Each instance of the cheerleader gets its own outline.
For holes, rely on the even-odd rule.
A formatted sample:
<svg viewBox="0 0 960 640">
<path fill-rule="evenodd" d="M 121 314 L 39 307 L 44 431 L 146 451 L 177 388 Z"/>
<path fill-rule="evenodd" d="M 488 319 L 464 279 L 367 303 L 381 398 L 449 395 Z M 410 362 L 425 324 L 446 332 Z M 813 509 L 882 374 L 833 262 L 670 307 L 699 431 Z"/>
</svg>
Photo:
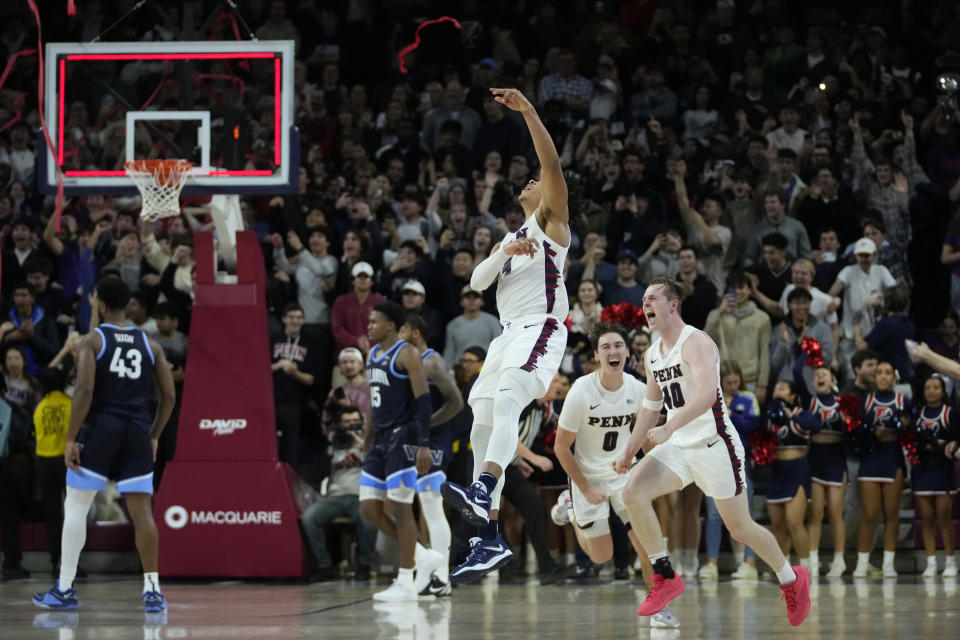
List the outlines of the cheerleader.
<svg viewBox="0 0 960 640">
<path fill-rule="evenodd" d="M 843 439 L 845 432 L 845 424 L 839 410 L 835 377 L 828 367 L 818 367 L 813 374 L 814 395 L 809 394 L 803 374 L 803 368 L 808 355 L 802 354 L 794 366 L 794 377 L 801 400 L 801 406 L 805 406 L 820 425 L 820 432 L 812 434 L 808 457 L 811 470 L 812 482 L 808 520 L 808 531 L 810 550 L 811 576 L 819 575 L 818 553 L 825 507 L 829 516 L 834 545 L 834 555 L 827 577 L 840 577 L 846 569 L 844 554 L 846 532 L 843 513 L 844 498 L 848 479 Z"/>
<path fill-rule="evenodd" d="M 904 483 L 904 465 L 899 442 L 899 427 L 909 410 L 907 399 L 901 394 L 894 391 L 896 374 L 891 362 L 880 362 L 876 369 L 876 389 L 864 398 L 863 421 L 873 432 L 877 441 L 874 449 L 861 460 L 858 479 L 860 491 L 861 507 L 858 531 L 858 558 L 853 577 L 865 577 L 876 570 L 870 566 L 869 561 L 877 521 L 882 510 L 884 521 L 882 577 L 897 577 L 894 562 L 899 523 L 899 506 Z"/>
<path fill-rule="evenodd" d="M 811 494 L 811 469 L 806 456 L 810 434 L 820 430 L 820 424 L 809 411 L 797 406 L 798 395 L 795 386 L 792 382 L 781 380 L 775 385 L 768 411 L 768 428 L 776 433 L 778 440 L 775 460 L 772 465 L 767 497 L 768 509 L 776 538 L 784 554 L 789 555 L 791 544 L 800 559 L 801 566 L 810 568 L 808 533 L 804 521 L 807 508 L 807 499 Z"/>
<path fill-rule="evenodd" d="M 943 379 L 932 374 L 925 380 L 923 390 L 924 403 L 918 414 L 918 428 L 926 431 L 929 438 L 917 439 L 921 462 L 911 468 L 911 479 L 913 492 L 916 497 L 922 521 L 922 535 L 928 563 L 922 575 L 925 579 L 935 577 L 937 571 L 936 560 L 936 533 L 938 528 L 944 543 L 945 563 L 942 577 L 955 577 L 959 574 L 955 554 L 955 543 L 952 519 L 952 507 L 955 486 L 953 454 L 960 434 L 960 420 L 955 412 L 947 404 L 946 386 Z"/>
</svg>

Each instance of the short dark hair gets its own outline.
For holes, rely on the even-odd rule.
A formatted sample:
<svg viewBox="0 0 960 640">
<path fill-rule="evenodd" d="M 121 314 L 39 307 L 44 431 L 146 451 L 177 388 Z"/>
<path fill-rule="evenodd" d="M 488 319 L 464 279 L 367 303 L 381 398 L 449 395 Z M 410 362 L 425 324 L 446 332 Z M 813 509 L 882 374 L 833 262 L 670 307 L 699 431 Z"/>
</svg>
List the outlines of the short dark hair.
<svg viewBox="0 0 960 640">
<path fill-rule="evenodd" d="M 153 314 L 154 318 L 160 318 L 167 317 L 178 320 L 179 318 L 176 308 L 171 302 L 163 302 L 156 305 Z"/>
<path fill-rule="evenodd" d="M 96 287 L 96 291 L 97 299 L 105 304 L 108 310 L 117 311 L 124 310 L 129 302 L 131 295 L 130 287 L 120 278 L 110 278 L 101 278 Z"/>
<path fill-rule="evenodd" d="M 678 253 L 684 251 L 690 251 L 694 253 L 695 258 L 699 259 L 700 255 L 699 250 L 693 245 L 689 244 L 685 244 L 679 249 Z"/>
<path fill-rule="evenodd" d="M 617 323 L 599 322 L 592 327 L 590 335 L 590 342 L 594 351 L 598 351 L 599 347 L 599 340 L 604 334 L 615 333 L 619 335 L 623 338 L 625 345 L 630 345 L 629 333 L 623 326 Z"/>
<path fill-rule="evenodd" d="M 14 292 L 21 289 L 26 290 L 32 297 L 36 297 L 36 291 L 34 287 L 25 281 L 18 281 L 12 288 Z"/>
<path fill-rule="evenodd" d="M 861 226 L 861 230 L 866 230 L 864 229 L 868 226 L 876 227 L 875 228 L 885 235 L 886 231 L 885 226 L 881 218 L 877 217 L 865 217 L 862 221 Z"/>
<path fill-rule="evenodd" d="M 46 276 L 50 276 L 53 271 L 53 264 L 49 259 L 43 256 L 29 256 L 23 265 L 24 274 L 41 273 Z"/>
<path fill-rule="evenodd" d="M 405 318 L 403 324 L 409 327 L 411 330 L 419 332 L 425 341 L 429 343 L 431 337 L 430 327 L 429 326 L 421 315 L 417 313 L 407 313 Z"/>
<path fill-rule="evenodd" d="M 788 294 L 787 299 L 787 303 L 792 302 L 796 300 L 801 300 L 812 301 L 812 295 L 809 291 L 804 288 L 800 287 L 796 287 Z"/>
<path fill-rule="evenodd" d="M 50 393 L 56 391 L 65 391 L 67 380 L 67 373 L 62 367 L 47 367 L 42 369 L 38 377 L 38 381 L 44 393 Z"/>
<path fill-rule="evenodd" d="M 453 254 L 453 256 L 462 253 L 467 253 L 470 257 L 472 261 L 475 257 L 475 254 L 471 248 L 464 246 L 457 249 Z"/>
<path fill-rule="evenodd" d="M 360 414 L 362 421 L 363 417 L 363 412 L 357 407 L 353 405 L 339 406 L 336 412 L 336 422 L 341 423 L 344 415 L 352 413 L 356 413 Z"/>
<path fill-rule="evenodd" d="M 796 152 L 789 148 L 780 148 L 777 152 L 777 159 L 790 159 L 794 161 L 798 160 Z"/>
<path fill-rule="evenodd" d="M 884 299 L 886 310 L 890 313 L 901 313 L 907 310 L 909 302 L 909 297 L 907 293 L 902 287 L 895 286 L 887 289 L 884 293 Z"/>
<path fill-rule="evenodd" d="M 308 239 L 315 233 L 321 233 L 329 242 L 330 236 L 329 229 L 323 225 L 318 225 L 307 228 L 306 235 Z"/>
<path fill-rule="evenodd" d="M 878 353 L 870 349 L 865 349 L 856 351 L 851 358 L 851 365 L 854 371 L 862 367 L 864 362 L 871 359 L 879 361 L 880 357 Z"/>
<path fill-rule="evenodd" d="M 781 233 L 777 232 L 773 232 L 763 236 L 761 240 L 763 246 L 772 246 L 781 250 L 786 250 L 789 245 L 789 240 Z"/>
<path fill-rule="evenodd" d="M 405 317 L 407 314 L 406 310 L 398 303 L 390 301 L 386 301 L 376 304 L 373 308 L 373 310 L 385 316 L 394 325 L 397 330 L 404 324 Z"/>
<path fill-rule="evenodd" d="M 414 240 L 406 240 L 400 244 L 400 248 L 407 248 L 414 252 L 418 257 L 423 257 L 423 251 L 419 244 Z"/>
<path fill-rule="evenodd" d="M 475 356 L 482 362 L 486 360 L 487 351 L 481 347 L 477 346 L 472 346 L 465 349 L 464 354 L 468 353 Z"/>
<path fill-rule="evenodd" d="M 303 308 L 299 303 L 295 302 L 291 302 L 284 306 L 281 316 L 282 317 L 293 311 L 299 311 L 303 314 Z"/>
<path fill-rule="evenodd" d="M 683 292 L 680 283 L 675 279 L 669 276 L 661 275 L 650 280 L 647 285 L 647 290 L 656 285 L 663 285 L 667 290 L 667 295 L 668 299 L 674 299 L 681 303 L 683 299 Z"/>
<path fill-rule="evenodd" d="M 728 290 L 743 287 L 750 287 L 752 283 L 750 279 L 744 271 L 730 271 L 726 280 L 726 286 Z"/>
</svg>

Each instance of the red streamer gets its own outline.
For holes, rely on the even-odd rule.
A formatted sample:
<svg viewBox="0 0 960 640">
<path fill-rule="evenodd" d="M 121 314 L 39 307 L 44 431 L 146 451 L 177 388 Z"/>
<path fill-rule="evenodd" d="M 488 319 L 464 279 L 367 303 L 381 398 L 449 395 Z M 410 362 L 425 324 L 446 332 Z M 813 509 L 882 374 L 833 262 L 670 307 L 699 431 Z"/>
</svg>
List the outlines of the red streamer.
<svg viewBox="0 0 960 640">
<path fill-rule="evenodd" d="M 21 106 L 28 93 L 24 92 L 20 92 L 15 98 L 13 107 L 15 111 L 14 116 L 0 128 L 0 133 L 1 133 L 19 121 L 20 121 L 22 114 Z"/>
<path fill-rule="evenodd" d="M 801 342 L 801 352 L 807 354 L 806 365 L 811 367 L 818 368 L 824 366 L 824 361 L 822 353 L 822 345 L 818 340 L 803 335 Z"/>
<path fill-rule="evenodd" d="M 404 57 L 415 49 L 421 44 L 420 31 L 427 26 L 444 22 L 450 22 L 458 29 L 462 29 L 461 24 L 454 18 L 447 16 L 442 16 L 436 19 L 426 21 L 420 24 L 417 28 L 415 36 L 415 41 L 411 44 L 403 48 L 397 55 L 399 65 L 399 69 L 402 74 L 407 74 L 408 70 L 405 63 Z"/>
</svg>

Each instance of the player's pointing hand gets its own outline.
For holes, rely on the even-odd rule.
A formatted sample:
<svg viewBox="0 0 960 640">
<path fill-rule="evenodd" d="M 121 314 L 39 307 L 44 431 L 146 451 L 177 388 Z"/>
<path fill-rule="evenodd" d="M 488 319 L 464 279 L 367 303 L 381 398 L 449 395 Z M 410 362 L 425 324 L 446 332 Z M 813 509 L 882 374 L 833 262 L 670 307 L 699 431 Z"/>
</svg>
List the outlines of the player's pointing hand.
<svg viewBox="0 0 960 640">
<path fill-rule="evenodd" d="M 532 104 L 517 89 L 509 88 L 491 88 L 490 91 L 494 95 L 497 102 L 515 111 L 524 112 L 533 108 Z"/>
</svg>

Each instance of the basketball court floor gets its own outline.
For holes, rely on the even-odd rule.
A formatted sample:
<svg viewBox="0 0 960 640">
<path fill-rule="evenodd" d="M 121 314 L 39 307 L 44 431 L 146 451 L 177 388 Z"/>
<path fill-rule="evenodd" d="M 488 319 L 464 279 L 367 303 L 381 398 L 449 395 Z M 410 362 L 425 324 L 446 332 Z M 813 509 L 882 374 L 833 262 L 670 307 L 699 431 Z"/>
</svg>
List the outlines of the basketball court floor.
<svg viewBox="0 0 960 640">
<path fill-rule="evenodd" d="M 50 587 L 46 579 L 0 583 L 0 638 L 62 640 L 117 638 L 321 638 L 439 640 L 453 639 L 550 638 L 581 640 L 585 638 L 874 638 L 956 638 L 960 615 L 957 580 L 921 580 L 912 576 L 891 580 L 822 579 L 813 587 L 811 616 L 796 629 L 788 625 L 775 583 L 722 581 L 711 587 L 692 583 L 671 607 L 682 624 L 675 630 L 653 629 L 634 612 L 646 593 L 642 585 L 605 583 L 540 587 L 535 581 L 524 585 L 499 585 L 493 577 L 478 586 L 458 587 L 450 599 L 398 604 L 374 603 L 369 596 L 383 586 L 335 582 L 314 585 L 225 582 L 166 584 L 164 589 L 171 606 L 164 615 L 144 614 L 140 605 L 140 580 L 102 576 L 79 585 L 81 608 L 74 612 L 49 612 L 35 608 L 30 601 L 31 593 Z"/>
</svg>

